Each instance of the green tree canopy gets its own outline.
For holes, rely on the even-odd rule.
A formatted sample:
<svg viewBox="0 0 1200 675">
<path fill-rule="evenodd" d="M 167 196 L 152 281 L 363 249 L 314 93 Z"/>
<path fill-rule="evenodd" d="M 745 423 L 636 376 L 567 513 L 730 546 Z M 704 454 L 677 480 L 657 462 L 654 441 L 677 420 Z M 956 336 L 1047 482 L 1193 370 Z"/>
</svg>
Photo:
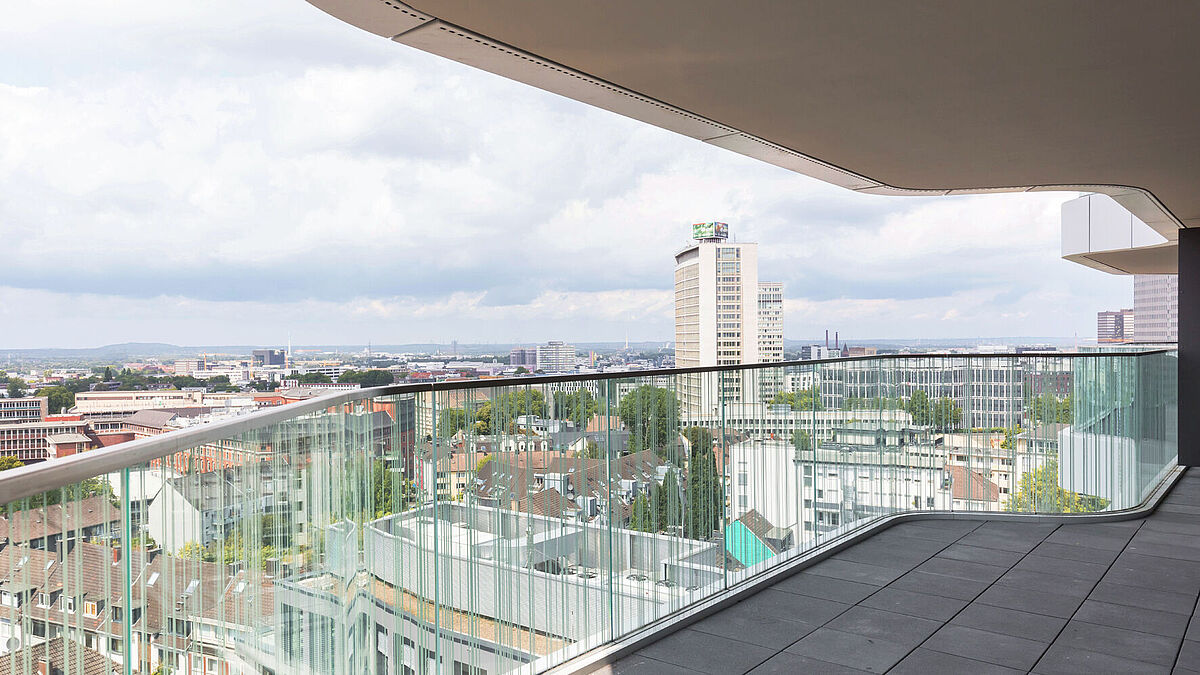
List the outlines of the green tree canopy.
<svg viewBox="0 0 1200 675">
<path fill-rule="evenodd" d="M 813 387 L 796 392 L 779 392 L 768 402 L 773 405 L 790 405 L 794 410 L 805 411 L 820 411 L 824 409 L 821 399 L 819 387 L 815 384 Z"/>
<path fill-rule="evenodd" d="M 15 456 L 11 455 L 0 455 L 0 471 L 6 470 L 23 466 L 25 464 Z"/>
<path fill-rule="evenodd" d="M 20 378 L 9 378 L 7 386 L 7 394 L 8 398 L 19 398 L 24 396 L 27 388 L 27 383 Z"/>
<path fill-rule="evenodd" d="M 933 406 L 927 393 L 923 390 L 915 390 L 906 403 L 905 409 L 912 417 L 914 424 L 921 426 L 933 425 Z"/>
<path fill-rule="evenodd" d="M 320 384 L 331 383 L 331 378 L 326 374 L 313 372 L 315 373 L 307 373 L 303 374 L 298 378 L 298 382 L 302 384 Z"/>
<path fill-rule="evenodd" d="M 461 430 L 465 430 L 467 421 L 467 414 L 465 410 L 461 408 L 446 408 L 437 411 L 437 432 L 439 437 L 445 438 L 453 436 Z"/>
<path fill-rule="evenodd" d="M 52 386 L 40 389 L 36 393 L 37 396 L 45 396 L 48 400 L 48 407 L 50 414 L 58 414 L 68 410 L 74 405 L 75 393 L 63 386 Z"/>
<path fill-rule="evenodd" d="M 706 539 L 720 526 L 724 509 L 724 499 L 722 479 L 712 447 L 702 448 L 693 447 L 688 464 L 686 511 L 684 515 L 684 528 L 686 536 L 697 539 Z"/>
<path fill-rule="evenodd" d="M 630 530 L 650 532 L 654 531 L 654 519 L 653 508 L 647 496 L 643 494 L 636 497 L 632 505 L 632 511 L 628 528 Z"/>
<path fill-rule="evenodd" d="M 394 383 L 394 377 L 390 371 L 373 369 L 364 371 L 349 370 L 341 374 L 338 379 L 338 383 L 358 383 L 364 388 L 388 385 Z"/>
<path fill-rule="evenodd" d="M 951 399 L 947 397 L 942 397 L 937 400 L 932 409 L 932 419 L 933 425 L 937 431 L 947 432 L 961 428 L 962 424 L 962 410 L 960 406 Z"/>
<path fill-rule="evenodd" d="M 569 393 L 558 391 L 553 394 L 554 412 L 555 419 L 574 421 L 577 426 L 584 426 L 598 411 L 598 403 L 589 391 L 581 388 L 575 392 Z"/>
<path fill-rule="evenodd" d="M 1021 475 L 1016 493 L 1010 496 L 1006 510 L 1012 512 L 1065 513 L 1083 513 L 1100 511 L 1108 507 L 1108 501 L 1102 498 L 1073 492 L 1064 489 L 1059 485 L 1058 460 L 1050 460 L 1041 467 Z"/>
<path fill-rule="evenodd" d="M 618 404 L 618 415 L 625 427 L 631 432 L 630 443 L 630 450 L 634 452 L 654 448 L 662 454 L 675 432 L 679 409 L 679 402 L 675 394 L 671 390 L 650 385 L 643 385 L 634 389 L 623 397 Z"/>
<path fill-rule="evenodd" d="M 1072 408 L 1072 401 L 1070 395 L 1060 398 L 1050 392 L 1046 392 L 1026 401 L 1027 415 L 1036 423 L 1060 423 L 1071 424 L 1073 419 Z"/>
</svg>

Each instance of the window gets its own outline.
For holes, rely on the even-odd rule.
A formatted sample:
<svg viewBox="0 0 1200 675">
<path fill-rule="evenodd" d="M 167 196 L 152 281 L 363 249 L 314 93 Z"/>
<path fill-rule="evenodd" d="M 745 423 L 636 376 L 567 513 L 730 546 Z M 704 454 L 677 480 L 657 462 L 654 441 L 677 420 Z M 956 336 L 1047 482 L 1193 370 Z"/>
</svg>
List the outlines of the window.
<svg viewBox="0 0 1200 675">
<path fill-rule="evenodd" d="M 65 612 L 71 613 L 75 613 L 75 598 L 63 596 L 63 608 Z"/>
<path fill-rule="evenodd" d="M 115 637 L 109 639 L 109 648 L 110 652 L 115 653 L 120 653 L 123 651 L 122 647 L 123 647 L 122 643 L 120 639 Z"/>
<path fill-rule="evenodd" d="M 485 669 L 481 667 L 477 667 L 458 661 L 454 661 L 453 668 L 453 675 L 488 675 Z"/>
<path fill-rule="evenodd" d="M 45 593 L 39 593 L 38 598 L 37 606 L 42 607 L 50 607 L 50 598 L 49 594 Z"/>
<path fill-rule="evenodd" d="M 98 604 L 93 601 L 84 601 L 84 612 L 85 616 L 92 618 L 96 617 L 98 614 Z"/>
<path fill-rule="evenodd" d="M 208 675 L 215 675 L 217 672 L 218 661 L 214 658 L 205 658 L 205 673 Z"/>
</svg>

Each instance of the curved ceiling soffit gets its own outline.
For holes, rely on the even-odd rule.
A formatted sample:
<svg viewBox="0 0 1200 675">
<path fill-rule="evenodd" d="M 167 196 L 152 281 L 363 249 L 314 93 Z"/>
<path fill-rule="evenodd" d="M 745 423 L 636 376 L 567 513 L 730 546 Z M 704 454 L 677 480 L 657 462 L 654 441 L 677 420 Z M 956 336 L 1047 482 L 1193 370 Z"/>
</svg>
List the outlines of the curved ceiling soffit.
<svg viewBox="0 0 1200 675">
<path fill-rule="evenodd" d="M 397 0 L 307 0 L 310 4 L 343 21 L 376 35 L 653 125 L 863 194 L 894 196 L 934 196 L 1047 191 L 1081 191 L 1106 194 L 1173 243 L 1184 224 L 1150 191 L 1137 186 L 1065 183 L 1059 184 L 998 186 L 958 186 L 935 189 L 918 189 L 891 185 L 764 139 L 494 40 L 415 9 Z"/>
</svg>

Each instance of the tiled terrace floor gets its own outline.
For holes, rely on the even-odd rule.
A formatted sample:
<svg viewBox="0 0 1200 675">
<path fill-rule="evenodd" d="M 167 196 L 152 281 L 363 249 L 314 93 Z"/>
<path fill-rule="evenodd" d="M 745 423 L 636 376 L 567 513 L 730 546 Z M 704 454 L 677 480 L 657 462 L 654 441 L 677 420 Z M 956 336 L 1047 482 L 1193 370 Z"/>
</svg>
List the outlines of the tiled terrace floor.
<svg viewBox="0 0 1200 675">
<path fill-rule="evenodd" d="M 1155 513 L 1145 519 L 1105 524 L 1048 524 L 993 521 L 932 520 L 899 524 L 685 629 L 671 634 L 606 668 L 609 673 L 859 673 L 1107 673 L 1200 672 L 1200 621 L 1195 615 L 1200 585 L 1200 470 L 1185 475 Z"/>
</svg>

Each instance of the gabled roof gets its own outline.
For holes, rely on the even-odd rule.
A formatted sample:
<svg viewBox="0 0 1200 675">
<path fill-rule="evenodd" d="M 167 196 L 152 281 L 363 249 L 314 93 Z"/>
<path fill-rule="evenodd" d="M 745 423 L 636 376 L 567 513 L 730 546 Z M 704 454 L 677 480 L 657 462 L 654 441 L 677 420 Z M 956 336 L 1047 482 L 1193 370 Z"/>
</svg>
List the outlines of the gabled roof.
<svg viewBox="0 0 1200 675">
<path fill-rule="evenodd" d="M 956 500 L 989 501 L 995 502 L 999 500 L 999 488 L 995 483 L 978 473 L 960 465 L 949 465 L 945 468 L 950 473 L 952 484 L 952 497 Z"/>
<path fill-rule="evenodd" d="M 38 663 L 44 659 L 48 660 L 52 672 L 68 672 L 74 675 L 115 675 L 122 672 L 120 667 L 98 652 L 87 648 L 72 640 L 60 636 L 36 645 L 22 648 L 0 657 L 0 675 L 13 675 L 26 672 L 25 663 L 31 663 L 35 673 Z M 82 670 L 78 669 L 82 663 Z"/>
</svg>

